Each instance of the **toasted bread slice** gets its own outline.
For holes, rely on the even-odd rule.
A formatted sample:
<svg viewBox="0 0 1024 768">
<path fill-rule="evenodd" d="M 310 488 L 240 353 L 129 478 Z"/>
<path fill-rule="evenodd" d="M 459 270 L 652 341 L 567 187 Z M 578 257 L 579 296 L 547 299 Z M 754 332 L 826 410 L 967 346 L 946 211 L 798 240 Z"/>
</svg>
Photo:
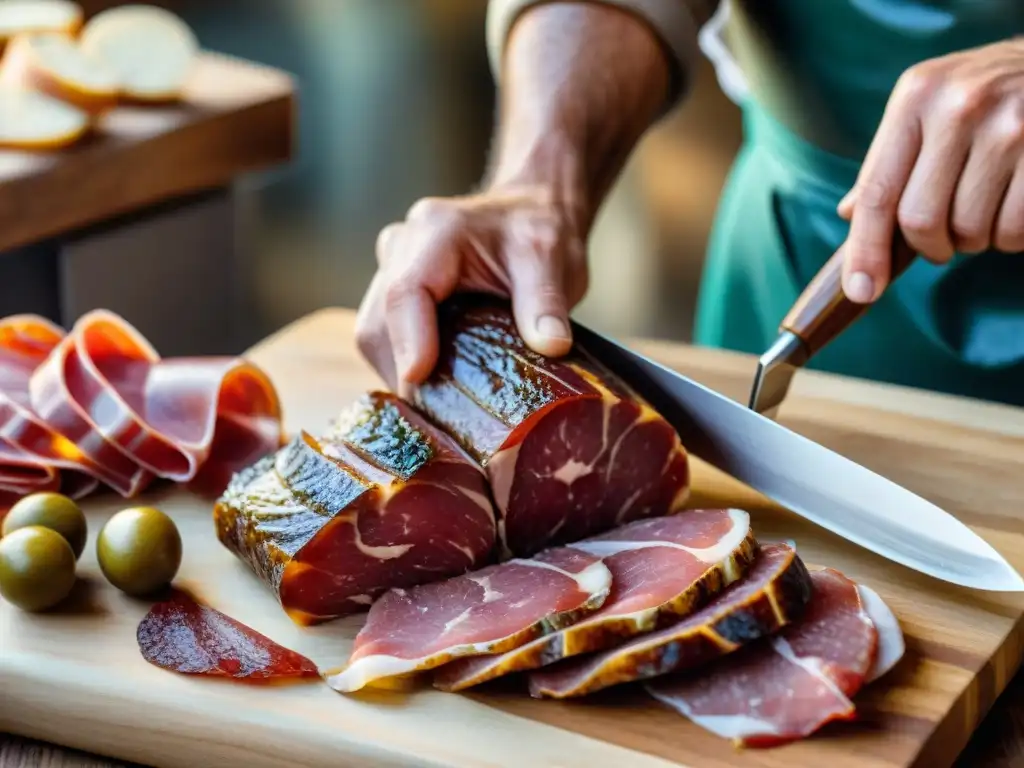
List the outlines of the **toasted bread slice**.
<svg viewBox="0 0 1024 768">
<path fill-rule="evenodd" d="M 121 81 L 122 95 L 126 100 L 138 102 L 167 102 L 179 99 L 193 69 L 199 50 L 198 39 L 189 26 L 175 14 L 156 6 L 124 5 L 102 12 L 88 21 L 82 29 L 80 40 L 83 51 L 102 59 L 112 66 Z"/>
<path fill-rule="evenodd" d="M 92 115 L 97 115 L 117 105 L 120 91 L 120 81 L 114 69 L 103 60 L 82 52 L 77 42 L 67 35 L 54 33 L 21 34 L 11 40 L 0 65 L 0 84 L 8 86 L 39 91 L 75 106 Z"/>
<path fill-rule="evenodd" d="M 0 147 L 12 149 L 41 150 L 59 149 L 71 145 L 86 134 L 90 126 L 89 116 L 78 108 L 39 92 L 11 87 L 0 87 Z"/>
</svg>

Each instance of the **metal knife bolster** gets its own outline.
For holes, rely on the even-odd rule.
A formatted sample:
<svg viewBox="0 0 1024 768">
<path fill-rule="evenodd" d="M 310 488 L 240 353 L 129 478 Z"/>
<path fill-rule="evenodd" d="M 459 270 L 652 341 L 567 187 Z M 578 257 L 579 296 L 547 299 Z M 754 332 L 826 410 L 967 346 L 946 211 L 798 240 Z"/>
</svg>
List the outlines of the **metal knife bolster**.
<svg viewBox="0 0 1024 768">
<path fill-rule="evenodd" d="M 795 333 L 784 330 L 773 344 L 759 359 L 749 403 L 751 409 L 773 419 L 780 405 L 787 395 L 793 377 L 798 369 L 804 366 L 810 357 L 809 349 L 802 339 Z"/>
</svg>

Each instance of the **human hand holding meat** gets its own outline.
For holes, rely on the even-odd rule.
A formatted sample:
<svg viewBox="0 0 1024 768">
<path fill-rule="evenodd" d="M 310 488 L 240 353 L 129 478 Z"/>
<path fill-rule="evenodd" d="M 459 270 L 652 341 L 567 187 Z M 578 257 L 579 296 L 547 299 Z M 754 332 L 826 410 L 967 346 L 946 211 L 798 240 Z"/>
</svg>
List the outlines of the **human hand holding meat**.
<svg viewBox="0 0 1024 768">
<path fill-rule="evenodd" d="M 404 395 L 428 376 L 437 361 L 436 305 L 457 291 L 485 291 L 510 298 L 520 334 L 533 350 L 557 358 L 572 346 L 568 315 L 587 289 L 586 241 L 594 216 L 636 142 L 667 101 L 669 84 L 669 62 L 655 34 L 644 23 L 616 8 L 599 4 L 551 3 L 532 7 L 517 20 L 502 59 L 499 123 L 492 166 L 481 193 L 455 198 L 427 198 L 413 205 L 404 221 L 388 226 L 380 234 L 377 245 L 378 268 L 356 318 L 358 348 L 392 389 Z"/>
<path fill-rule="evenodd" d="M 861 304 L 875 301 L 889 284 L 893 235 L 898 227 L 914 250 L 933 263 L 946 264 L 956 252 L 974 254 L 993 248 L 1006 253 L 1024 252 L 1024 40 L 1013 39 L 926 61 L 907 70 L 894 90 L 854 187 L 840 203 L 838 213 L 852 223 L 845 248 L 843 284 L 848 298 Z"/>
</svg>

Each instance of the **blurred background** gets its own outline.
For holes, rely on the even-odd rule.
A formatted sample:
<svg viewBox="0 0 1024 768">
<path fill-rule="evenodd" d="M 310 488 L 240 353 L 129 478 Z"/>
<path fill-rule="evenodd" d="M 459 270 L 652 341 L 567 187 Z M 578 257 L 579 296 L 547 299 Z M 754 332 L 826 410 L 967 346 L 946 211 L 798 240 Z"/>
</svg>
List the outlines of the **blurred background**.
<svg viewBox="0 0 1024 768">
<path fill-rule="evenodd" d="M 356 307 L 374 269 L 374 242 L 381 227 L 400 218 L 421 195 L 455 195 L 471 190 L 481 177 L 489 147 L 495 96 L 484 44 L 485 0 L 165 0 L 159 3 L 179 13 L 196 31 L 204 47 L 284 69 L 294 75 L 299 89 L 297 157 L 289 167 L 249 178 L 245 186 L 245 258 L 251 265 L 251 330 L 246 336 L 254 340 L 311 311 L 327 305 Z M 739 113 L 720 91 L 709 63 L 703 63 L 689 102 L 657 126 L 640 146 L 604 208 L 591 241 L 593 287 L 575 316 L 608 332 L 688 340 L 708 230 L 725 176 L 740 141 Z M 88 0 L 82 3 L 90 13 L 120 2 Z"/>
</svg>

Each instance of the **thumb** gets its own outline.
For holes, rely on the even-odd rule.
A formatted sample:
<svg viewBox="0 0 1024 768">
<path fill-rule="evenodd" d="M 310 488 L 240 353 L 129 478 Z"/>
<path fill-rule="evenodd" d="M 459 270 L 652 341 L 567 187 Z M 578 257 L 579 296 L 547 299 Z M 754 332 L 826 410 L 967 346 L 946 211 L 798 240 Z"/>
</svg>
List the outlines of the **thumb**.
<svg viewBox="0 0 1024 768">
<path fill-rule="evenodd" d="M 511 285 L 512 308 L 518 330 L 529 347 L 539 354 L 550 357 L 558 357 L 568 353 L 572 345 L 572 335 L 569 323 L 569 310 L 565 287 L 563 261 L 555 254 L 532 251 L 520 255 L 509 261 L 508 268 Z"/>
</svg>

